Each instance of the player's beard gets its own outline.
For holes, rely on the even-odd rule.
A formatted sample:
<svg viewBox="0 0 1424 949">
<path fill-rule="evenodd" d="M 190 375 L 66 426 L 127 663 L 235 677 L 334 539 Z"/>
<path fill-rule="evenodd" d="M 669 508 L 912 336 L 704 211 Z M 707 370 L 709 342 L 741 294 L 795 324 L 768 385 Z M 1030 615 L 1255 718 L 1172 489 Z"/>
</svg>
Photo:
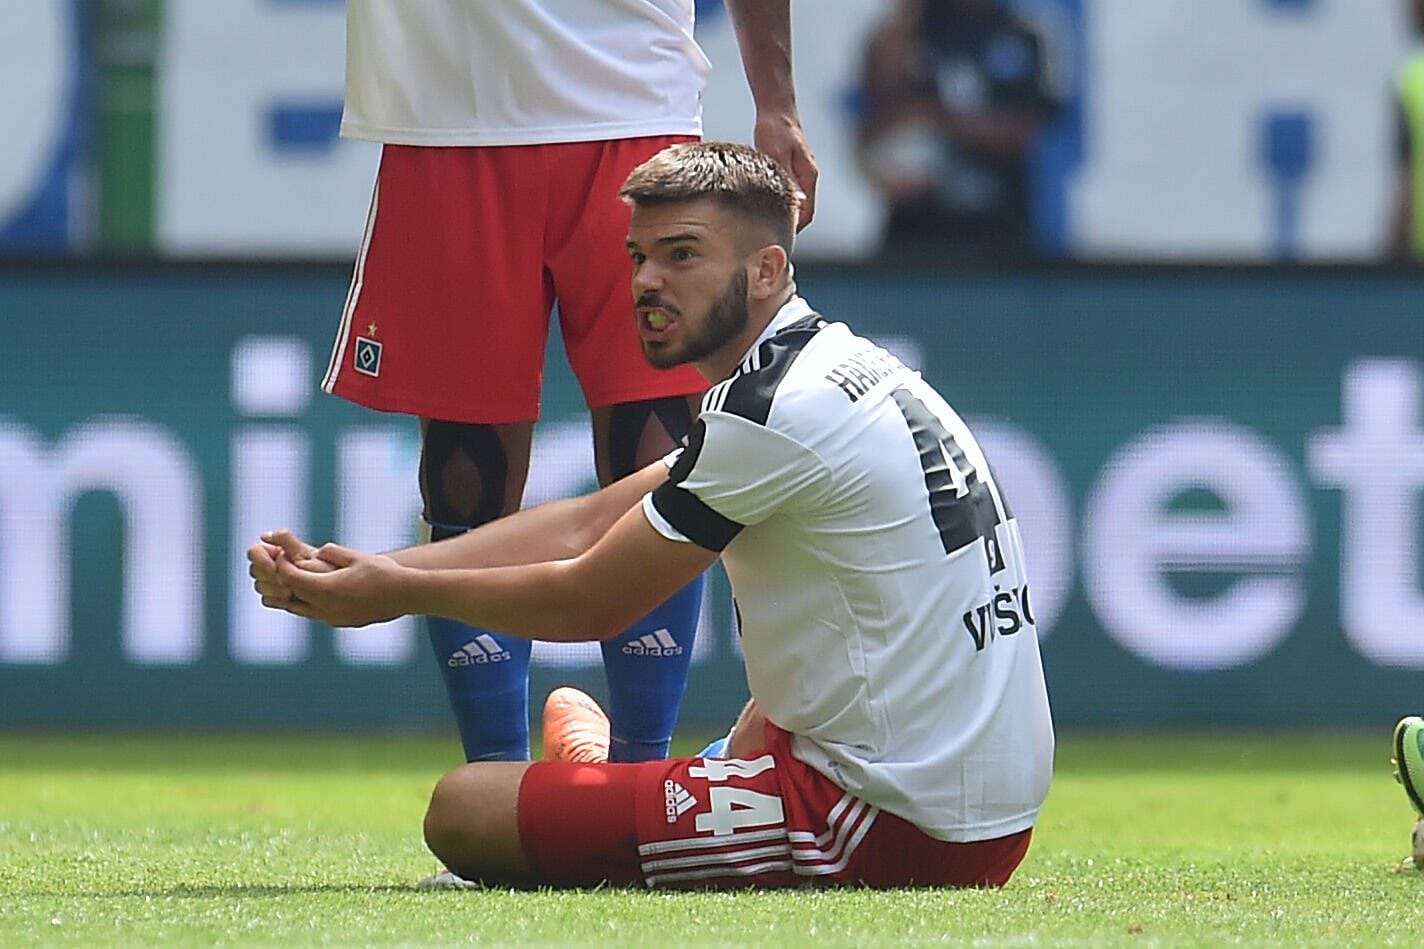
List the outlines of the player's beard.
<svg viewBox="0 0 1424 949">
<path fill-rule="evenodd" d="M 748 293 L 749 281 L 745 270 L 739 267 L 730 280 L 726 290 L 711 306 L 701 325 L 695 328 L 688 321 L 679 321 L 684 336 L 680 347 L 643 343 L 645 359 L 655 368 L 664 369 L 701 360 L 713 354 L 744 331 L 749 321 Z"/>
</svg>

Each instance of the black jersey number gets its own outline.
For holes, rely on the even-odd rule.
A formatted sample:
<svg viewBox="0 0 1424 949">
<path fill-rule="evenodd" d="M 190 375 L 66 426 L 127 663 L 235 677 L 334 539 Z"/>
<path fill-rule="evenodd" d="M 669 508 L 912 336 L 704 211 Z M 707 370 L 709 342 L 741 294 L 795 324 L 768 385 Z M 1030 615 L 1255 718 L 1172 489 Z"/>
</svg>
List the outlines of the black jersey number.
<svg viewBox="0 0 1424 949">
<path fill-rule="evenodd" d="M 930 512 L 947 555 L 983 537 L 991 573 L 1003 569 L 1004 563 L 994 528 L 1003 520 L 990 489 L 941 420 L 920 399 L 900 387 L 891 393 L 907 423 L 917 450 L 929 499 Z"/>
</svg>

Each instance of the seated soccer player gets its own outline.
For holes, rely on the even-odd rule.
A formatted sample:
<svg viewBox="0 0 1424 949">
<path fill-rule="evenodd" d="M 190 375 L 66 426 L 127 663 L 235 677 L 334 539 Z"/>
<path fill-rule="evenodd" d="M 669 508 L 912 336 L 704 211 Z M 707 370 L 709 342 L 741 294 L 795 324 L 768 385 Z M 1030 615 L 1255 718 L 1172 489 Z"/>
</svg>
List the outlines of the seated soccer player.
<svg viewBox="0 0 1424 949">
<path fill-rule="evenodd" d="M 803 884 L 996 886 L 1006 882 L 1023 858 L 1051 779 L 1053 736 L 1019 528 L 974 436 L 933 387 L 887 352 L 817 313 L 797 294 L 789 263 L 797 211 L 796 185 L 775 162 L 744 146 L 710 142 L 668 147 L 632 172 L 619 192 L 633 210 L 627 245 L 634 267 L 634 312 L 645 357 L 657 367 L 691 363 L 713 384 L 681 450 L 589 496 L 542 505 L 438 543 L 376 556 L 275 531 L 250 549 L 251 573 L 264 604 L 335 625 L 362 625 L 409 613 L 443 616 L 524 638 L 603 640 L 722 558 L 737 602 L 751 703 L 732 733 L 728 755 L 636 763 L 474 762 L 451 771 L 435 787 L 423 827 L 431 850 L 461 877 L 501 885 L 591 886 L 604 882 L 674 887 L 781 887 Z"/>
</svg>

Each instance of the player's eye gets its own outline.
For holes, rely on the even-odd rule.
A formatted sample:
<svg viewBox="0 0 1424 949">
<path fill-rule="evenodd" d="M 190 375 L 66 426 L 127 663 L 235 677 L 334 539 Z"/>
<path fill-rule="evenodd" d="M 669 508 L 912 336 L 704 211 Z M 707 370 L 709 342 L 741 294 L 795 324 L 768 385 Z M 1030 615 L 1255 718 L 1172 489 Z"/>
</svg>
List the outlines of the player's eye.
<svg viewBox="0 0 1424 949">
<path fill-rule="evenodd" d="M 683 246 L 675 248 L 672 252 L 671 256 L 674 261 L 683 262 L 693 259 L 695 255 L 691 248 Z"/>
</svg>

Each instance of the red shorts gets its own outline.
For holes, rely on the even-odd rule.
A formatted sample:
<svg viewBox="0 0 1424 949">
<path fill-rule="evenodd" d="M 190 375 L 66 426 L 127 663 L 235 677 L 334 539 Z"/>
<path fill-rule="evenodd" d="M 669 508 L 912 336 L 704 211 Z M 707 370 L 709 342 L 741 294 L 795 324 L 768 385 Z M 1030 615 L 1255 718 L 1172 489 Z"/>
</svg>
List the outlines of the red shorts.
<svg viewBox="0 0 1424 949">
<path fill-rule="evenodd" d="M 665 146 L 689 138 L 675 136 L 609 141 L 497 147 L 384 147 L 367 225 L 323 388 L 367 407 L 448 421 L 498 423 L 536 420 L 550 313 L 557 300 L 565 351 L 590 407 L 701 392 L 708 384 L 690 365 L 657 371 L 645 362 L 637 336 L 626 242 L 630 211 L 616 196 L 629 171 Z"/>
<path fill-rule="evenodd" d="M 518 825 L 524 853 L 540 882 L 558 886 L 592 886 L 602 882 L 678 888 L 788 887 L 808 884 L 881 886 L 1003 886 L 1028 850 L 1031 829 L 984 842 L 954 843 L 932 839 L 913 825 L 853 797 L 791 754 L 788 733 L 769 727 L 770 745 L 760 757 L 744 760 L 685 758 L 635 764 L 580 765 L 564 762 L 537 762 L 526 771 L 518 795 Z"/>
</svg>

